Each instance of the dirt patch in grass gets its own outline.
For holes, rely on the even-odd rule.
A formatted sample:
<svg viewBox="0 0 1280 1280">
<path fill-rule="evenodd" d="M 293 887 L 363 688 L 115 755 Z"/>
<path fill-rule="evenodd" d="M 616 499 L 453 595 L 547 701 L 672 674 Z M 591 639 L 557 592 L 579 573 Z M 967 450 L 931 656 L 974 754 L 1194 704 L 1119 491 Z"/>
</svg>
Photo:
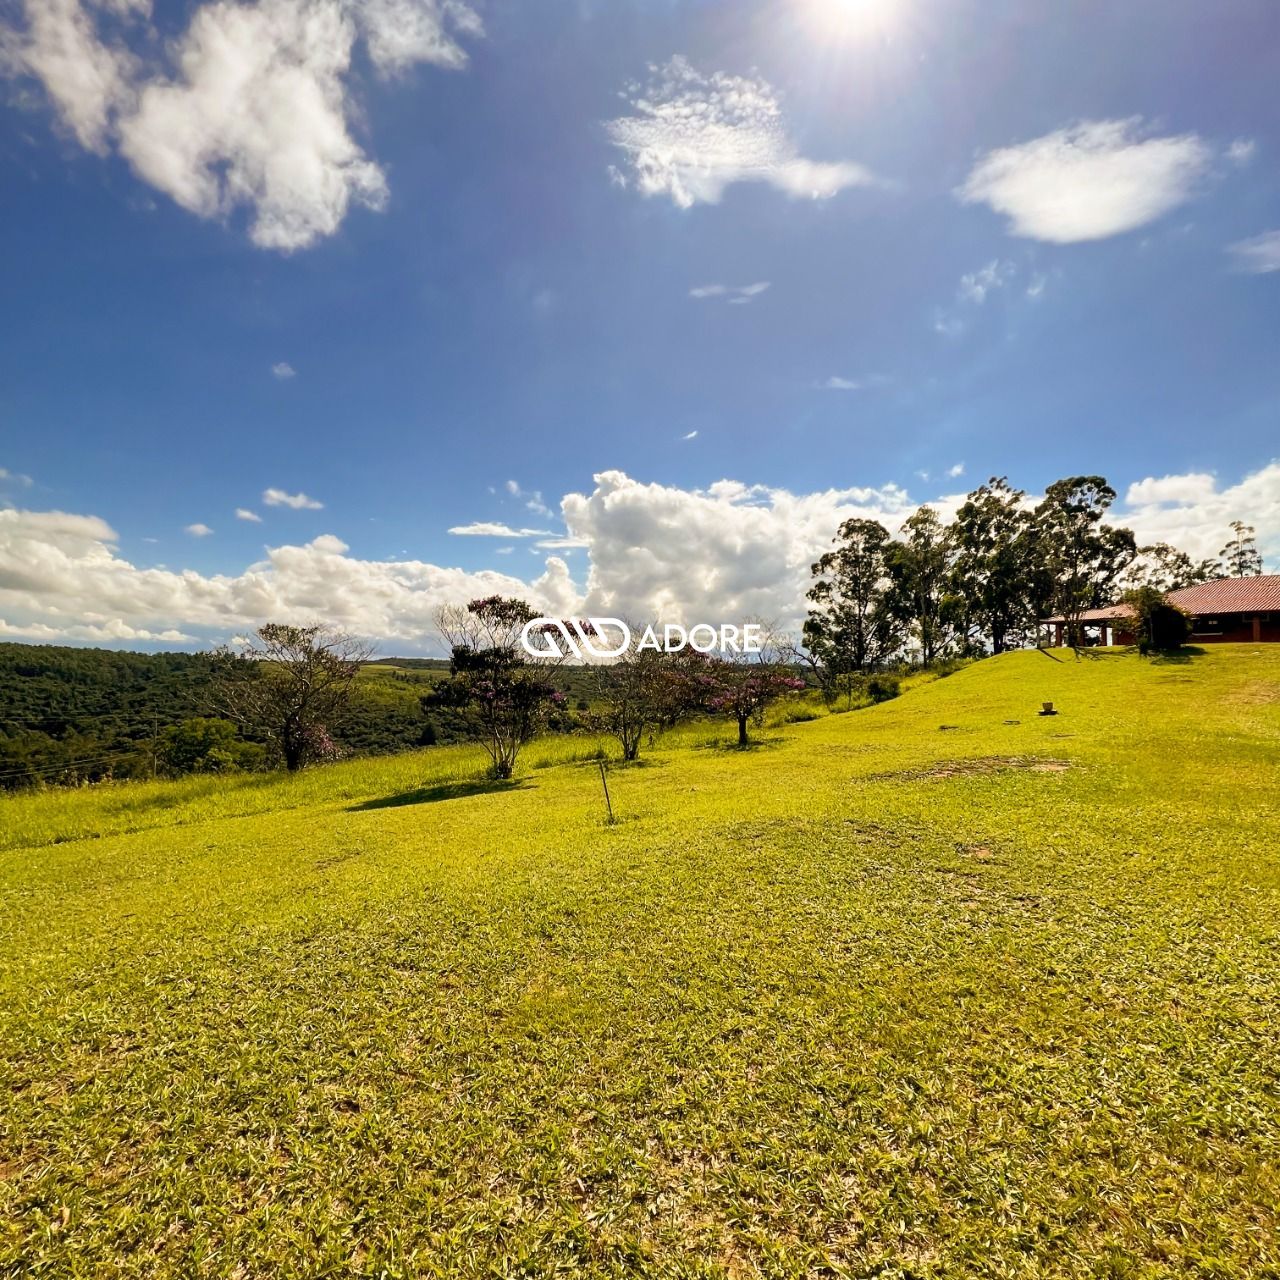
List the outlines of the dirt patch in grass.
<svg viewBox="0 0 1280 1280">
<path fill-rule="evenodd" d="M 1237 705 L 1265 705 L 1280 702 L 1280 685 L 1266 681 L 1257 681 L 1242 686 L 1225 700 Z"/>
<path fill-rule="evenodd" d="M 1069 761 L 1042 757 L 993 756 L 941 761 L 927 767 L 886 772 L 868 775 L 868 780 L 924 780 L 986 775 L 1015 770 L 1025 770 L 1044 773 L 1062 773 L 1073 767 Z"/>
</svg>

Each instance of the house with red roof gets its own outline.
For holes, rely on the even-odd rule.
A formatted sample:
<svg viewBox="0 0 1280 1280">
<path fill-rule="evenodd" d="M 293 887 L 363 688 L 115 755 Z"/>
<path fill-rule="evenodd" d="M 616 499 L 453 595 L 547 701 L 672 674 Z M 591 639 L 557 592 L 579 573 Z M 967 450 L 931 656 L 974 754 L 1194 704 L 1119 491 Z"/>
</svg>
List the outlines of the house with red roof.
<svg viewBox="0 0 1280 1280">
<path fill-rule="evenodd" d="M 1280 575 L 1260 575 L 1241 578 L 1225 578 L 1166 592 L 1165 599 L 1192 616 L 1191 644 L 1218 642 L 1253 643 L 1280 642 Z M 1136 643 L 1131 616 L 1124 604 L 1085 611 L 1080 620 L 1087 636 L 1093 628 L 1098 643 L 1124 645 Z M 1053 628 L 1053 644 L 1061 646 L 1065 639 L 1066 620 L 1060 616 L 1042 620 L 1042 625 Z"/>
</svg>

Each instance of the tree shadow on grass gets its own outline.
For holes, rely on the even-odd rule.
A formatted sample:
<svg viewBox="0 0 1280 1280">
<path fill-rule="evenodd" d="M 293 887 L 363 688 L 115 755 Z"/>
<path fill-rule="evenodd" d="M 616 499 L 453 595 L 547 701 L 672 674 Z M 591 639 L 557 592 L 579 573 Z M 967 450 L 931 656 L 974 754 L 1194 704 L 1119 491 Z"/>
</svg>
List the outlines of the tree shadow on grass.
<svg viewBox="0 0 1280 1280">
<path fill-rule="evenodd" d="M 738 742 L 736 738 L 730 741 L 714 741 L 697 744 L 695 749 L 734 754 L 778 749 L 785 745 L 786 738 L 771 735 L 766 737 L 752 737 L 745 745 Z"/>
<path fill-rule="evenodd" d="M 439 802 L 477 795 L 526 789 L 533 785 L 526 780 L 507 780 L 481 779 L 438 784 L 417 788 L 387 796 L 372 799 L 348 806 L 347 812 L 359 812 Z"/>
<path fill-rule="evenodd" d="M 1202 646 L 1188 645 L 1176 650 L 1167 650 L 1155 652 L 1150 656 L 1150 660 L 1153 665 L 1185 665 L 1206 654 L 1206 650 Z"/>
</svg>

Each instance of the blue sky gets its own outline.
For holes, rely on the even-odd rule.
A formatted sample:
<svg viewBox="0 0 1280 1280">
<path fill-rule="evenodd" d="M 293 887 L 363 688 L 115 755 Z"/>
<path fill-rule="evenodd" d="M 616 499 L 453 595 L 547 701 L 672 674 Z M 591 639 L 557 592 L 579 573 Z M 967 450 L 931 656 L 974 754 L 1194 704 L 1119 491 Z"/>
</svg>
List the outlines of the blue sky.
<svg viewBox="0 0 1280 1280">
<path fill-rule="evenodd" d="M 324 575 L 346 584 L 349 623 L 388 580 L 427 597 L 504 576 L 557 603 L 612 600 L 643 611 L 793 607 L 784 581 L 853 506 L 895 517 L 920 500 L 948 499 L 996 472 L 1031 490 L 1078 470 L 1109 475 L 1140 532 L 1215 552 L 1234 514 L 1256 523 L 1272 562 L 1280 555 L 1280 359 L 1280 12 L 1273 3 L 1018 4 L 971 0 L 772 0 L 768 3 L 436 3 L 432 0 L 262 0 L 249 4 L 29 0 L 6 11 L 0 221 L 10 252 L 0 304 L 0 482 L 13 580 L 0 568 L 0 620 L 17 639 L 211 639 L 221 610 L 247 625 L 257 608 L 325 611 Z M 405 647 L 421 630 L 426 597 L 370 626 Z M 334 566 L 286 571 L 275 550 L 305 551 L 319 537 Z M 449 533 L 478 523 L 544 531 L 576 548 L 527 537 Z M 755 538 L 787 548 L 770 579 Z M 223 578 L 237 581 L 235 603 L 209 604 Z M 273 487 L 296 505 L 264 502 Z"/>
</svg>

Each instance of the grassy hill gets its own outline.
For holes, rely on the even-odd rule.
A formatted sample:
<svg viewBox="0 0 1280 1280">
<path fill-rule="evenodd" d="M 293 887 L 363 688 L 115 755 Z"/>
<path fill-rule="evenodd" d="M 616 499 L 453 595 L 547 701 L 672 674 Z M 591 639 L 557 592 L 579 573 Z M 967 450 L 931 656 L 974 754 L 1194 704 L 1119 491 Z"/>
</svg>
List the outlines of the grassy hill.
<svg viewBox="0 0 1280 1280">
<path fill-rule="evenodd" d="M 514 785 L 485 785 L 477 752 L 462 747 L 340 764 L 295 778 L 198 779 L 0 798 L 0 1276 L 1103 1276 L 1280 1275 L 1280 647 L 1221 646 L 1174 661 L 1024 652 L 984 661 L 876 708 L 770 729 L 750 752 L 727 749 L 729 729 L 695 728 L 609 776 L 618 823 L 606 825 L 594 742 L 565 737 L 535 745 Z"/>
</svg>

